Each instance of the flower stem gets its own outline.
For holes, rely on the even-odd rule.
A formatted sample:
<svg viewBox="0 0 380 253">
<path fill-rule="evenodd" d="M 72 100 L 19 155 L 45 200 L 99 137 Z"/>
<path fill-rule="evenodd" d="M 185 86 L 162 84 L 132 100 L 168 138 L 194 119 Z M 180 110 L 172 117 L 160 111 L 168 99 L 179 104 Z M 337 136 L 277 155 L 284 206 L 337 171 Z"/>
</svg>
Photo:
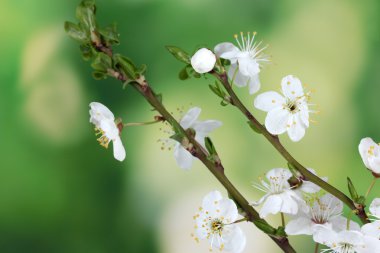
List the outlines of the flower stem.
<svg viewBox="0 0 380 253">
<path fill-rule="evenodd" d="M 285 227 L 285 217 L 283 212 L 281 212 L 281 221 L 282 227 Z"/>
<path fill-rule="evenodd" d="M 346 229 L 349 230 L 350 230 L 350 225 L 352 217 L 352 215 L 353 211 L 349 212 L 349 213 L 347 217 Z"/>
<path fill-rule="evenodd" d="M 319 243 L 317 243 L 316 242 L 315 247 L 314 253 L 318 253 L 319 249 Z"/>
<path fill-rule="evenodd" d="M 231 104 L 238 108 L 249 121 L 274 147 L 285 159 L 289 163 L 293 165 L 305 178 L 307 180 L 312 182 L 333 195 L 339 199 L 347 205 L 351 209 L 355 211 L 363 223 L 368 223 L 369 221 L 367 216 L 364 210 L 364 208 L 358 209 L 350 198 L 342 192 L 320 178 L 312 173 L 308 170 L 295 159 L 285 148 L 281 143 L 277 135 L 272 135 L 251 113 L 243 104 L 238 97 L 235 92 L 231 89 L 226 72 L 221 73 L 211 72 L 222 84 L 231 98 Z"/>
<path fill-rule="evenodd" d="M 365 195 L 365 198 L 367 198 L 374 186 L 377 180 L 377 179 L 378 178 L 374 177 Z"/>
<path fill-rule="evenodd" d="M 243 218 L 238 220 L 237 220 L 231 224 L 241 223 L 240 222 L 248 221 L 248 219 L 247 218 Z"/>
</svg>

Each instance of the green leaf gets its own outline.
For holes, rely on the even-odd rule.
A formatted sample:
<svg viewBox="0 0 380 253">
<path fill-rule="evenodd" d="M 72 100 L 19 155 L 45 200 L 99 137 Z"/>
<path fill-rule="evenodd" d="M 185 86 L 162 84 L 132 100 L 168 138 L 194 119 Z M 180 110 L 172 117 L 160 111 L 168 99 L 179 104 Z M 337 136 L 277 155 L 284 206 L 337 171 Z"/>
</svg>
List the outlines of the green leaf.
<svg viewBox="0 0 380 253">
<path fill-rule="evenodd" d="M 115 67 L 120 68 L 126 75 L 129 79 L 136 80 L 138 76 L 138 71 L 135 65 L 130 59 L 119 54 L 115 54 L 113 58 L 115 63 Z"/>
<path fill-rule="evenodd" d="M 102 80 L 107 78 L 108 77 L 107 73 L 99 71 L 94 71 L 92 74 L 93 78 L 97 80 Z"/>
<path fill-rule="evenodd" d="M 91 59 L 92 58 L 93 58 L 95 52 L 91 45 L 87 44 L 83 44 L 79 46 L 81 47 L 80 48 L 82 55 L 83 59 L 87 61 Z"/>
<path fill-rule="evenodd" d="M 354 185 L 349 177 L 347 177 L 348 188 L 351 196 L 355 203 L 356 201 L 357 200 L 359 196 L 354 186 Z"/>
<path fill-rule="evenodd" d="M 173 46 L 166 46 L 166 49 L 178 60 L 185 63 L 190 64 L 190 56 L 183 50 L 177 47 Z"/>
<path fill-rule="evenodd" d="M 88 43 L 89 41 L 89 39 L 85 31 L 78 25 L 71 22 L 66 21 L 64 25 L 64 28 L 67 34 L 72 38 L 77 41 L 81 43 Z"/>
<path fill-rule="evenodd" d="M 284 237 L 288 236 L 287 235 L 285 231 L 285 227 L 281 226 L 280 227 L 279 226 L 277 230 L 276 228 L 275 236 Z"/>
<path fill-rule="evenodd" d="M 84 27 L 86 30 L 87 34 L 90 34 L 91 32 L 96 30 L 96 22 L 95 17 L 96 9 L 95 2 L 92 0 L 83 0 L 77 7 L 76 12 L 76 16 L 77 18 Z"/>
<path fill-rule="evenodd" d="M 183 68 L 179 73 L 179 79 L 181 80 L 185 80 L 189 78 L 189 76 L 187 70 L 187 66 Z"/>
<path fill-rule="evenodd" d="M 107 73 L 109 71 L 107 70 L 112 68 L 112 61 L 111 57 L 106 54 L 102 52 L 99 52 L 96 56 L 91 65 L 94 70 Z"/>
<path fill-rule="evenodd" d="M 212 142 L 210 138 L 209 137 L 205 137 L 205 145 L 207 150 L 211 156 L 216 155 L 217 155 L 217 153 L 215 147 Z"/>
<path fill-rule="evenodd" d="M 250 121 L 247 121 L 247 122 L 251 128 L 253 130 L 257 133 L 260 134 L 262 133 L 260 129 Z"/>
<path fill-rule="evenodd" d="M 147 69 L 147 65 L 146 64 L 142 64 L 137 70 L 136 72 L 140 75 L 144 75 Z"/>
<path fill-rule="evenodd" d="M 106 41 L 107 45 L 116 45 L 120 44 L 119 35 L 119 34 L 117 31 L 117 27 L 115 23 L 113 24 L 101 29 L 99 29 L 99 32 L 102 36 L 105 41 Z"/>
<path fill-rule="evenodd" d="M 364 196 L 360 196 L 355 200 L 355 204 L 356 203 L 365 207 L 366 199 Z"/>
<path fill-rule="evenodd" d="M 225 106 L 229 105 L 230 103 L 225 100 L 222 100 L 220 103 L 220 105 Z"/>
</svg>

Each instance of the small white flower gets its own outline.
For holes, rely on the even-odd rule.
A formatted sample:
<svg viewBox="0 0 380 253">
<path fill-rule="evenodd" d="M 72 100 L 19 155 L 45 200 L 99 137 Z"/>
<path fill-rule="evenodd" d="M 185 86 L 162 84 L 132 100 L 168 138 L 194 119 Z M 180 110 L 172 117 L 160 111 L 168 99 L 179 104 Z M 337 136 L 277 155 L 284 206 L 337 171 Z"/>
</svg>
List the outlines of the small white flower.
<svg viewBox="0 0 380 253">
<path fill-rule="evenodd" d="M 380 146 L 371 139 L 372 138 L 366 137 L 368 138 L 364 138 L 360 141 L 359 148 L 359 152 L 364 163 L 367 168 L 373 172 L 374 176 L 379 177 L 380 177 Z"/>
<path fill-rule="evenodd" d="M 90 105 L 90 122 L 95 125 L 96 135 L 101 135 L 97 140 L 103 147 L 108 148 L 109 143 L 112 141 L 113 143 L 113 151 L 115 159 L 122 161 L 125 159 L 126 153 L 120 137 L 120 131 L 115 122 L 115 118 L 113 114 L 107 107 L 100 103 L 96 102 L 92 102 Z"/>
<path fill-rule="evenodd" d="M 263 93 L 257 96 L 254 102 L 255 107 L 268 113 L 265 120 L 265 125 L 267 129 L 271 134 L 278 135 L 287 132 L 292 141 L 296 142 L 302 139 L 305 134 L 305 129 L 309 127 L 309 112 L 313 112 L 308 109 L 308 102 L 310 95 L 309 93 L 305 94 L 302 87 L 301 81 L 297 78 L 291 75 L 288 75 L 282 79 L 281 83 L 283 96 L 276 92 L 272 91 Z"/>
<path fill-rule="evenodd" d="M 201 146 L 205 147 L 204 139 L 208 136 L 210 132 L 222 125 L 220 121 L 213 120 L 199 121 L 197 120 L 201 112 L 201 108 L 193 107 L 184 115 L 180 121 L 180 125 L 186 130 L 190 128 L 194 130 L 196 134 L 195 135 L 195 139 Z M 181 144 L 177 142 L 174 149 L 174 155 L 176 160 L 179 167 L 183 169 L 190 169 L 192 165 L 194 158 L 191 153 L 186 150 Z"/>
<path fill-rule="evenodd" d="M 308 212 L 301 212 L 292 220 L 287 224 L 285 230 L 287 234 L 292 235 L 299 235 L 303 234 L 308 235 L 312 235 L 316 229 L 319 225 L 323 225 L 333 229 L 336 231 L 341 231 L 345 229 L 347 225 L 347 219 L 342 216 L 343 208 L 343 203 L 337 198 L 330 194 L 325 194 L 324 196 L 314 199 Z M 356 230 L 361 229 L 357 223 L 351 221 L 350 227 Z"/>
<path fill-rule="evenodd" d="M 370 205 L 369 210 L 371 215 L 377 218 L 378 219 L 380 219 L 380 198 L 375 198 Z"/>
<path fill-rule="evenodd" d="M 253 186 L 258 189 L 266 193 L 258 202 L 255 202 L 252 204 L 256 206 L 264 203 L 259 213 L 261 218 L 265 218 L 269 214 L 276 214 L 281 212 L 288 214 L 297 214 L 299 210 L 305 207 L 306 205 L 303 199 L 292 189 L 288 182 L 288 180 L 292 175 L 290 171 L 286 169 L 280 168 L 275 168 L 266 173 L 266 177 L 267 181 L 261 179 L 261 184 L 254 184 Z"/>
<path fill-rule="evenodd" d="M 322 226 L 319 226 L 318 231 L 314 234 L 313 238 L 315 242 L 328 246 L 331 249 L 326 249 L 321 252 L 325 253 L 329 252 L 340 253 L 374 253 L 380 251 L 380 241 L 374 237 L 365 235 L 363 232 L 354 230 L 345 230 L 338 232 L 335 231 L 330 228 Z"/>
<path fill-rule="evenodd" d="M 194 217 L 196 224 L 196 233 L 195 240 L 204 239 L 208 239 L 210 243 L 210 252 L 213 248 L 215 249 L 224 250 L 229 252 L 238 253 L 242 252 L 246 244 L 246 239 L 245 235 L 238 225 L 233 223 L 238 219 L 238 212 L 236 204 L 231 199 L 223 198 L 219 191 L 213 191 L 204 197 L 203 201 L 198 213 Z"/>
<path fill-rule="evenodd" d="M 221 58 L 230 60 L 231 64 L 228 73 L 228 77 L 239 87 L 249 86 L 249 90 L 250 94 L 256 93 L 260 88 L 259 74 L 260 70 L 260 64 L 264 62 L 269 62 L 268 58 L 263 52 L 266 48 L 259 48 L 262 42 L 256 43 L 254 40 L 256 33 L 252 33 L 252 38 L 249 32 L 245 38 L 241 32 L 241 41 L 239 41 L 238 34 L 234 36 L 239 47 L 237 47 L 231 43 L 227 42 L 221 43 L 216 46 L 214 50 L 216 55 Z"/>
<path fill-rule="evenodd" d="M 201 48 L 192 56 L 191 60 L 191 64 L 193 68 L 196 72 L 201 74 L 209 72 L 214 68 L 216 61 L 216 57 L 213 52 L 206 48 Z"/>
</svg>

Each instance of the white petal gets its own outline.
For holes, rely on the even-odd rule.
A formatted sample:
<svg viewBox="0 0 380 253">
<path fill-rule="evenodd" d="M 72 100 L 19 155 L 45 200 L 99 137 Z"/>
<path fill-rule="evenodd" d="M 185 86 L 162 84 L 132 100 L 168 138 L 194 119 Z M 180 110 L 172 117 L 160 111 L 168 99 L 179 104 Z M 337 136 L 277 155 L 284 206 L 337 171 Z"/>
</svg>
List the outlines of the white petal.
<svg viewBox="0 0 380 253">
<path fill-rule="evenodd" d="M 119 161 L 123 161 L 125 159 L 126 155 L 125 149 L 120 138 L 121 137 L 114 139 L 113 144 L 113 151 L 115 159 L 117 159 Z"/>
<path fill-rule="evenodd" d="M 120 131 L 119 130 L 114 121 L 108 120 L 109 119 L 105 119 L 101 120 L 99 125 L 97 126 L 100 128 L 101 128 L 107 138 L 111 140 L 115 140 L 115 139 L 119 138 Z"/>
<path fill-rule="evenodd" d="M 330 228 L 328 228 L 322 225 L 319 225 L 315 226 L 315 232 L 313 235 L 313 240 L 318 243 L 331 247 L 333 244 L 337 244 L 339 241 L 338 234 Z"/>
<path fill-rule="evenodd" d="M 313 223 L 310 218 L 302 217 L 300 217 L 290 221 L 286 226 L 285 232 L 289 235 L 302 235 L 300 234 L 308 235 L 312 235 L 312 227 Z"/>
<path fill-rule="evenodd" d="M 291 176 L 292 178 L 292 174 L 288 169 L 280 168 L 275 168 L 270 170 L 266 173 L 266 177 L 270 182 L 272 179 L 273 178 L 279 178 L 275 180 L 278 182 L 278 179 L 280 179 L 284 181 L 284 184 Z M 289 184 L 285 185 L 288 186 L 289 186 Z"/>
<path fill-rule="evenodd" d="M 263 94 L 258 95 L 254 101 L 254 105 L 257 109 L 268 112 L 271 110 L 272 110 L 277 107 L 281 107 L 285 102 L 285 99 L 279 93 L 272 91 L 268 91 L 270 92 L 261 93 Z"/>
<path fill-rule="evenodd" d="M 238 216 L 238 210 L 236 205 L 234 201 L 230 199 L 223 199 L 219 201 L 219 217 L 224 217 L 224 218 L 226 221 L 226 223 L 232 223 L 237 220 Z"/>
<path fill-rule="evenodd" d="M 297 201 L 294 199 L 297 199 L 297 197 L 295 193 L 291 190 L 286 190 L 286 191 L 280 194 L 280 196 L 282 199 L 281 213 L 282 212 L 288 214 L 297 214 L 299 209 Z"/>
<path fill-rule="evenodd" d="M 298 104 L 297 106 L 300 111 L 299 112 L 299 116 L 301 121 L 307 129 L 309 126 L 309 111 L 308 106 L 306 102 L 303 101 L 299 103 Z"/>
<path fill-rule="evenodd" d="M 270 111 L 268 113 L 265 120 L 265 125 L 268 131 L 272 134 L 276 135 L 284 133 L 287 129 L 287 125 L 290 117 L 291 115 L 289 111 L 281 107 L 277 107 Z"/>
<path fill-rule="evenodd" d="M 359 152 L 364 163 L 367 168 L 371 167 L 370 166 L 368 162 L 368 152 L 371 146 L 375 146 L 374 147 L 377 145 L 371 138 L 367 137 L 362 139 L 361 140 L 358 147 L 359 151 Z"/>
<path fill-rule="evenodd" d="M 238 57 L 239 70 L 243 75 L 248 76 L 253 76 L 257 75 L 260 71 L 259 65 L 256 60 L 251 59 L 248 55 L 247 57 L 239 58 Z"/>
<path fill-rule="evenodd" d="M 221 43 L 215 46 L 214 51 L 217 56 L 221 58 L 227 59 L 231 61 L 231 64 L 233 64 L 236 62 L 236 58 L 240 51 L 236 46 L 231 43 L 227 42 L 223 43 Z"/>
<path fill-rule="evenodd" d="M 338 216 L 330 220 L 330 224 L 331 224 L 333 229 L 338 232 L 342 231 L 347 229 L 347 220 L 346 218 L 341 216 Z M 359 224 L 353 221 L 350 221 L 350 230 L 360 231 L 360 227 Z"/>
<path fill-rule="evenodd" d="M 380 252 L 380 240 L 371 236 L 364 236 L 363 238 L 364 244 L 365 246 L 360 245 L 358 249 L 357 250 L 358 253 L 375 253 Z"/>
<path fill-rule="evenodd" d="M 176 144 L 174 151 L 174 156 L 178 165 L 181 169 L 187 170 L 191 168 L 193 161 L 194 157 L 184 148 L 178 143 Z"/>
<path fill-rule="evenodd" d="M 361 230 L 363 233 L 363 234 L 374 237 L 378 239 L 380 239 L 380 221 L 379 220 L 363 225 L 363 227 L 361 229 Z"/>
<path fill-rule="evenodd" d="M 248 83 L 250 79 L 250 76 L 246 76 L 241 73 L 238 68 L 237 64 L 231 64 L 227 74 L 228 74 L 229 79 L 233 80 L 233 84 L 234 84 L 239 87 L 242 87 L 247 86 Z"/>
<path fill-rule="evenodd" d="M 372 171 L 377 174 L 380 174 L 380 156 L 370 156 L 368 159 L 369 166 L 371 170 Z"/>
<path fill-rule="evenodd" d="M 380 218 L 380 198 L 375 198 L 370 205 L 369 209 L 371 214 L 379 218 Z"/>
<path fill-rule="evenodd" d="M 291 75 L 289 75 L 283 78 L 281 83 L 282 89 L 284 95 L 291 100 L 294 100 L 295 98 L 303 96 L 304 94 L 301 82 L 299 79 Z"/>
<path fill-rule="evenodd" d="M 201 112 L 201 108 L 197 107 L 192 107 L 194 108 L 190 108 L 187 113 L 183 116 L 180 122 L 180 125 L 185 129 L 191 128 L 194 123 L 195 123 Z"/>
<path fill-rule="evenodd" d="M 298 142 L 299 141 L 304 137 L 305 133 L 305 128 L 301 121 L 299 117 L 299 116 L 298 112 L 297 114 L 294 114 L 289 118 L 287 131 L 288 133 L 289 138 L 294 142 Z"/>
<path fill-rule="evenodd" d="M 209 208 L 214 206 L 215 204 L 215 203 L 224 198 L 223 197 L 222 195 L 219 191 L 215 190 L 207 194 L 203 199 L 202 203 L 202 207 L 205 209 L 209 209 Z"/>
<path fill-rule="evenodd" d="M 116 120 L 115 119 L 113 114 L 107 107 L 102 104 L 98 102 L 91 102 L 90 105 L 90 112 L 89 110 L 90 116 L 90 122 L 96 125 L 99 125 L 101 120 L 106 119 L 112 121 Z"/>
<path fill-rule="evenodd" d="M 233 253 L 240 253 L 244 250 L 246 243 L 246 237 L 244 233 L 239 226 L 235 225 L 232 225 L 228 232 L 230 233 L 222 233 L 224 246 L 225 251 Z"/>
<path fill-rule="evenodd" d="M 208 134 L 217 128 L 221 126 L 222 126 L 222 122 L 215 120 L 208 120 L 204 121 L 200 121 L 196 122 L 193 124 L 193 128 L 196 132 L 200 132 L 206 134 Z"/>
<path fill-rule="evenodd" d="M 258 75 L 251 76 L 248 83 L 249 89 L 249 94 L 251 94 L 251 95 L 255 93 L 259 90 L 261 85 L 260 82 L 259 75 L 257 74 Z"/>
<path fill-rule="evenodd" d="M 265 218 L 268 214 L 276 214 L 280 212 L 281 211 L 281 207 L 283 203 L 283 201 L 281 197 L 277 195 L 269 195 L 263 205 L 259 213 L 261 218 Z"/>
</svg>

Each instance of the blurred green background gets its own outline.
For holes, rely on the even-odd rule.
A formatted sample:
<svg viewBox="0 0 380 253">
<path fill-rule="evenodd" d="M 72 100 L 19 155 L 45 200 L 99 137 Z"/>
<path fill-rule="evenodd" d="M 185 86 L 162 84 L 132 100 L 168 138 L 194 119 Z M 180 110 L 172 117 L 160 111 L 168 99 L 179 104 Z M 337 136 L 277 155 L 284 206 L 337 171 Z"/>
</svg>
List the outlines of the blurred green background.
<svg viewBox="0 0 380 253">
<path fill-rule="evenodd" d="M 0 0 L 1 63 L 0 74 L 0 128 L 1 132 L 0 199 L 0 253 L 81 253 L 156 252 L 173 253 L 208 252 L 206 241 L 198 245 L 189 237 L 193 230 L 192 217 L 205 194 L 214 189 L 224 190 L 198 161 L 190 172 L 182 172 L 176 165 L 171 151 L 161 151 L 158 139 L 167 137 L 158 125 L 125 129 L 123 139 L 127 152 L 127 158 L 122 164 L 113 159 L 111 150 L 104 150 L 95 140 L 93 128 L 88 122 L 88 103 L 98 101 L 105 104 L 126 122 L 149 121 L 154 116 L 146 102 L 132 89 L 122 90 L 115 80 L 96 81 L 92 79 L 89 64 L 81 60 L 78 45 L 63 33 L 64 20 L 74 21 L 74 10 L 79 1 L 17 0 Z M 250 131 L 241 115 L 231 107 L 221 107 L 218 100 L 207 87 L 211 80 L 178 81 L 177 75 L 182 65 L 166 52 L 164 45 L 176 45 L 190 51 L 201 45 L 213 48 L 218 42 L 233 41 L 233 34 L 242 31 L 258 31 L 258 39 L 271 45 L 267 52 L 273 56 L 273 62 L 262 70 L 262 91 L 278 89 L 282 76 L 294 74 L 316 91 L 313 101 L 318 104 L 322 113 L 311 117 L 318 122 L 308 129 L 306 136 L 300 143 L 291 143 L 285 135 L 281 138 L 294 156 L 305 165 L 313 168 L 347 193 L 345 176 L 350 176 L 360 191 L 365 192 L 372 176 L 365 170 L 357 151 L 360 138 L 368 136 L 380 141 L 379 95 L 380 91 L 380 1 L 320 0 L 316 1 L 234 0 L 98 0 L 98 20 L 101 24 L 118 23 L 122 44 L 116 49 L 138 62 L 148 64 L 147 77 L 157 91 L 164 93 L 164 104 L 173 111 L 182 106 L 187 109 L 196 104 L 204 109 L 200 119 L 220 119 L 225 125 L 211 134 L 227 170 L 227 174 L 248 199 L 256 201 L 261 195 L 250 184 L 272 167 L 283 167 L 287 164 L 262 137 Z M 250 224 L 242 224 L 248 236 L 246 252 L 280 252 L 269 239 Z M 309 252 L 314 247 L 309 237 L 293 237 L 292 241 L 300 252 Z M 254 96 L 249 96 L 247 89 L 236 90 L 247 105 L 261 121 L 266 116 L 252 107 Z M 374 187 L 371 197 L 380 196 L 380 184 Z M 279 224 L 280 217 L 270 217 L 272 224 Z"/>
</svg>

